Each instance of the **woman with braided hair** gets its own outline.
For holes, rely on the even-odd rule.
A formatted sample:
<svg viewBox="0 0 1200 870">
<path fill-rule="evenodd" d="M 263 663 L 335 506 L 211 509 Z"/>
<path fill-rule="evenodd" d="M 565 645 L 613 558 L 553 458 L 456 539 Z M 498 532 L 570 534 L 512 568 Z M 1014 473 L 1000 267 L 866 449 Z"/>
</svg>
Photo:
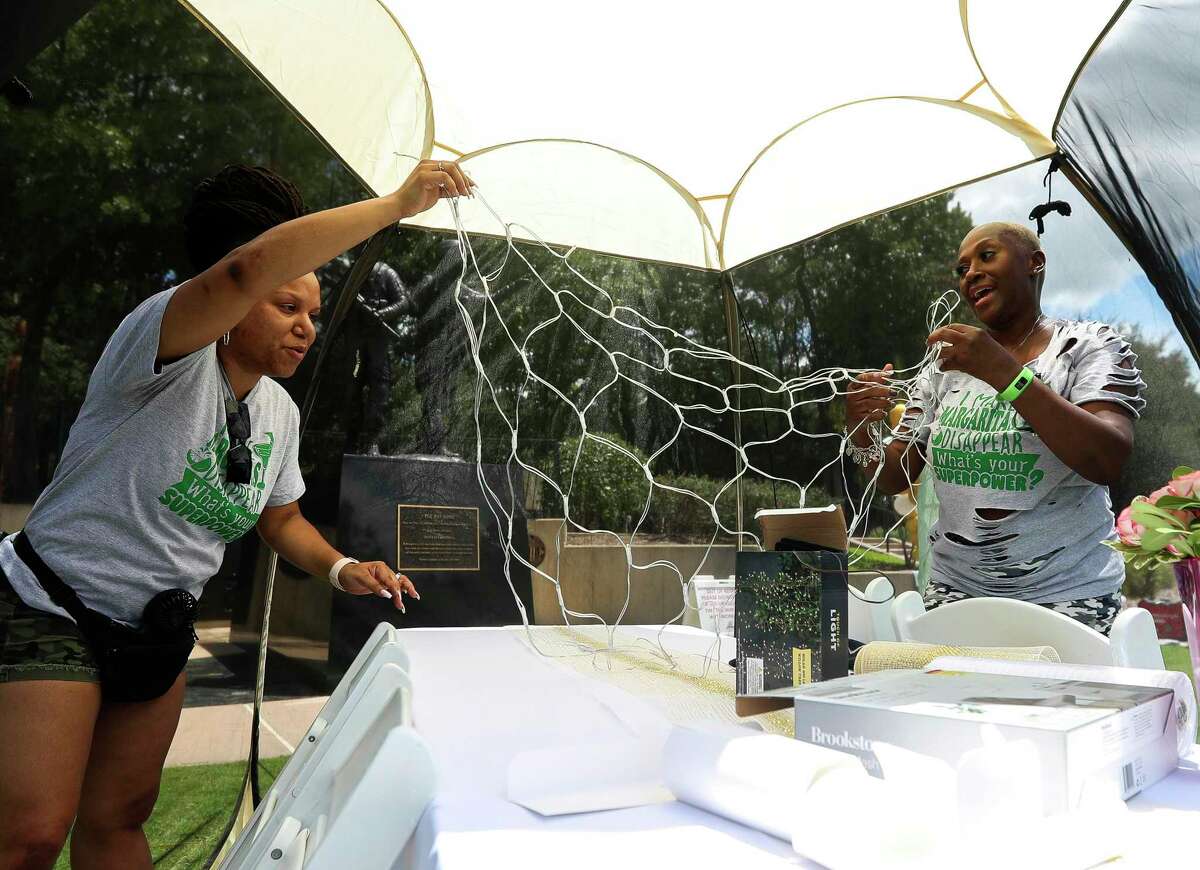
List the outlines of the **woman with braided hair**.
<svg viewBox="0 0 1200 870">
<path fill-rule="evenodd" d="M 253 529 L 282 557 L 350 594 L 382 596 L 403 613 L 405 596 L 419 598 L 411 582 L 382 562 L 359 563 L 331 547 L 297 509 L 304 485 L 297 463 L 299 410 L 273 378 L 292 376 L 313 343 L 321 296 L 314 270 L 384 227 L 430 208 L 439 198 L 470 195 L 471 182 L 453 162 L 422 161 L 395 193 L 308 215 L 296 187 L 264 168 L 231 165 L 198 186 L 184 225 L 196 276 L 141 303 L 117 328 L 98 361 L 54 478 L 34 506 L 23 531 L 0 544 L 0 868 L 51 867 L 70 831 L 72 867 L 151 867 L 143 826 L 155 803 L 163 763 L 178 723 L 195 600 L 220 564 L 225 545 Z"/>
</svg>

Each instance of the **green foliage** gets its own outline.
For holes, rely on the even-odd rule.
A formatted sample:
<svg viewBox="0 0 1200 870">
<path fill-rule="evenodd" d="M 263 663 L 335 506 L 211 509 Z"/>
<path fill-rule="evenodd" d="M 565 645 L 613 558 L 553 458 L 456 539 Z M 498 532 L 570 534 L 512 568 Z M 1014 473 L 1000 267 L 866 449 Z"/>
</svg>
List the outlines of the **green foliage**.
<svg viewBox="0 0 1200 870">
<path fill-rule="evenodd" d="M 727 529 L 736 529 L 736 489 L 729 477 L 720 478 L 693 474 L 665 474 L 656 476 L 656 483 L 695 493 L 700 499 L 680 495 L 656 489 L 645 528 L 657 534 L 671 534 L 708 541 L 715 530 L 708 504 L 716 504 L 718 515 Z M 752 518 L 758 510 L 780 507 L 795 507 L 800 505 L 800 493 L 797 487 L 759 478 L 743 477 L 741 484 L 744 525 L 747 529 L 757 528 Z M 821 506 L 831 503 L 830 496 L 814 486 L 806 494 L 805 505 L 809 507 Z"/>
<path fill-rule="evenodd" d="M 971 218 L 946 194 L 830 232 L 733 270 L 743 324 L 752 338 L 743 338 L 744 356 L 753 342 L 761 365 L 774 372 L 793 377 L 829 367 L 880 368 L 889 361 L 898 369 L 918 363 L 925 349 L 927 309 L 934 299 L 955 286 L 950 268 L 959 243 L 971 226 Z M 804 481 L 830 462 L 827 442 L 791 439 L 772 448 L 762 465 L 769 473 Z M 808 432 L 838 432 L 844 422 L 841 402 L 816 402 L 792 412 L 795 427 Z M 782 423 L 750 417 L 743 424 L 748 436 L 765 440 L 782 432 Z M 841 468 L 835 464 L 821 483 L 838 498 L 842 495 Z M 858 475 L 850 475 L 850 485 L 862 485 Z M 970 317 L 960 308 L 958 320 Z"/>
<path fill-rule="evenodd" d="M 608 433 L 594 433 L 616 446 L 611 446 L 593 438 L 565 440 L 561 453 L 563 464 L 559 479 L 567 491 L 571 518 L 585 527 L 618 530 L 631 528 L 643 511 L 650 486 L 638 464 L 645 462 L 645 455 L 619 437 Z"/>
<path fill-rule="evenodd" d="M 587 438 L 574 473 L 570 501 L 572 519 L 584 526 L 622 532 L 632 531 L 642 514 L 650 487 L 638 464 L 647 460 L 642 451 L 612 433 L 592 433 L 617 445 L 620 449 L 610 447 L 593 438 Z M 709 504 L 715 502 L 723 523 L 731 529 L 736 527 L 735 487 L 728 480 L 700 475 L 661 474 L 654 477 L 657 483 L 647 516 L 640 526 L 643 534 L 670 535 L 681 539 L 710 540 L 715 530 Z M 753 516 L 756 509 L 799 505 L 798 490 L 781 483 L 773 489 L 769 480 L 744 479 L 742 483 L 745 524 L 753 528 Z M 564 487 L 572 480 L 571 470 L 580 442 L 580 438 L 569 438 L 562 443 L 555 477 Z M 813 487 L 807 494 L 807 506 L 830 504 L 828 495 Z M 666 491 L 661 487 L 670 487 L 695 493 L 699 498 Z M 550 503 L 544 509 L 552 514 L 560 506 Z M 637 457 L 636 461 L 620 450 Z"/>
<path fill-rule="evenodd" d="M 850 550 L 848 557 L 851 561 L 849 571 L 861 571 L 878 570 L 882 571 L 901 570 L 905 568 L 905 562 L 902 557 L 893 554 L 874 551 L 869 549 L 855 547 Z"/>
<path fill-rule="evenodd" d="M 1125 581 L 1122 587 L 1122 593 L 1129 598 L 1135 600 L 1154 599 L 1161 590 L 1171 588 L 1175 582 L 1172 570 L 1169 566 L 1158 564 L 1152 564 L 1144 566 L 1128 561 L 1125 567 L 1126 574 Z"/>
<path fill-rule="evenodd" d="M 1123 326 L 1122 333 L 1138 354 L 1138 364 L 1148 388 L 1146 394 L 1147 404 L 1140 418 L 1134 423 L 1135 442 L 1133 451 L 1123 470 L 1120 481 L 1110 489 L 1114 510 L 1119 512 L 1138 495 L 1146 495 L 1161 487 L 1185 469 L 1178 466 L 1196 461 L 1196 453 L 1200 440 L 1200 386 L 1192 379 L 1196 367 L 1182 352 L 1164 350 L 1161 342 L 1148 338 L 1136 327 Z"/>
<path fill-rule="evenodd" d="M 105 0 L 21 72 L 36 97 L 33 106 L 19 110 L 0 100 L 0 269 L 6 278 L 0 294 L 1 353 L 19 365 L 5 398 L 16 424 L 11 455 L 3 457 L 7 500 L 31 499 L 47 480 L 69 424 L 83 398 L 88 373 L 117 323 L 142 299 L 189 275 L 179 222 L 195 182 L 230 162 L 264 163 L 296 181 L 313 207 L 326 207 L 359 195 L 354 181 L 278 100 L 178 4 Z M 24 321 L 26 339 L 17 338 L 18 321 Z"/>
</svg>

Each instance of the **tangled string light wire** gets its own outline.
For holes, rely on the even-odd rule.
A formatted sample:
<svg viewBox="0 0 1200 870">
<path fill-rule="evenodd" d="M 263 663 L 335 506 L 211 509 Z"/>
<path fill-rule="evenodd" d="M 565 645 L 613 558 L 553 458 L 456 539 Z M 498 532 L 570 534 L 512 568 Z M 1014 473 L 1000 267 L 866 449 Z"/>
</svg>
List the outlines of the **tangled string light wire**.
<svg viewBox="0 0 1200 870">
<path fill-rule="evenodd" d="M 608 650 L 618 650 L 616 630 L 628 611 L 635 572 L 665 567 L 680 583 L 682 608 L 668 624 L 681 622 L 690 606 L 685 589 L 691 579 L 669 560 L 637 561 L 634 550 L 656 493 L 668 493 L 705 504 L 713 527 L 700 566 L 723 534 L 746 546 L 762 546 L 755 533 L 726 525 L 716 505 L 748 473 L 783 485 L 796 495 L 793 507 L 804 507 L 808 491 L 823 474 L 836 467 L 846 480 L 841 455 L 857 430 L 843 433 L 801 431 L 795 423 L 797 409 L 843 397 L 867 370 L 835 367 L 785 378 L 723 350 L 699 343 L 670 325 L 657 323 L 632 307 L 618 304 L 610 293 L 576 268 L 570 260 L 575 248 L 560 253 L 527 226 L 502 219 L 477 187 L 474 201 L 488 211 L 505 243 L 503 258 L 496 268 L 484 269 L 463 223 L 458 200 L 449 199 L 462 266 L 452 292 L 466 332 L 475 375 L 474 410 L 477 479 L 505 545 L 504 573 L 527 631 L 531 620 L 512 580 L 515 563 L 527 568 L 536 582 L 552 583 L 565 624 L 596 624 L 608 629 Z M 599 614 L 573 610 L 565 603 L 556 567 L 532 564 L 524 540 L 514 541 L 515 525 L 523 507 L 518 501 L 519 485 L 498 493 L 484 476 L 484 432 L 481 420 L 485 411 L 507 427 L 507 456 L 503 462 L 511 485 L 518 473 L 539 481 L 560 499 L 566 530 L 606 537 L 625 551 L 626 601 L 610 626 Z M 571 507 L 580 458 L 589 440 L 638 465 L 649 491 L 631 532 L 585 526 Z M 643 460 L 618 442 L 589 429 L 588 415 L 605 391 L 623 382 L 672 410 L 675 430 Z M 528 459 L 520 440 L 521 408 L 533 393 L 560 402 L 575 417 L 581 433 L 566 476 L 557 480 Z M 529 347 L 539 334 L 566 324 L 577 334 L 580 349 L 607 357 L 612 376 L 581 405 L 554 383 Z M 718 440 L 731 456 L 733 472 L 711 500 L 690 489 L 655 479 L 652 463 L 689 431 Z M 493 284 L 511 258 L 519 260 L 555 312 L 521 335 L 513 334 L 501 310 Z M 795 436 L 829 443 L 829 459 L 805 483 L 772 474 L 752 463 L 749 452 Z M 781 435 L 738 443 L 688 420 L 694 410 L 714 415 L 761 414 L 783 423 Z M 531 241 L 595 295 L 587 300 L 571 289 L 556 289 L 514 241 L 514 232 Z M 910 403 L 917 382 L 936 367 L 940 346 L 933 345 L 916 365 L 891 372 L 881 380 L 898 402 Z M 485 345 L 497 340 L 520 361 L 520 384 L 507 392 L 516 400 L 502 401 Z M 609 348 L 574 312 L 583 312 L 632 337 L 651 352 L 641 357 Z M 869 529 L 870 507 L 883 464 L 879 462 L 859 497 L 849 505 L 848 530 L 852 539 L 860 538 Z M 696 378 L 683 369 L 691 361 L 725 364 L 735 376 L 724 386 Z M 949 322 L 959 297 L 952 290 L 931 302 L 926 319 L 930 332 Z M 652 377 L 710 397 L 712 401 L 678 403 L 649 382 Z M 928 425 L 924 410 L 913 410 L 901 425 L 911 433 Z M 881 451 L 888 437 L 879 424 L 869 425 L 872 444 Z M 850 558 L 851 566 L 874 548 L 866 545 Z M 660 641 L 654 653 L 668 662 L 672 659 Z M 595 654 L 594 645 L 580 645 L 580 653 Z M 890 527 L 889 534 L 905 521 L 903 516 Z M 756 396 L 778 401 L 753 401 Z M 536 650 L 537 640 L 527 632 Z"/>
</svg>

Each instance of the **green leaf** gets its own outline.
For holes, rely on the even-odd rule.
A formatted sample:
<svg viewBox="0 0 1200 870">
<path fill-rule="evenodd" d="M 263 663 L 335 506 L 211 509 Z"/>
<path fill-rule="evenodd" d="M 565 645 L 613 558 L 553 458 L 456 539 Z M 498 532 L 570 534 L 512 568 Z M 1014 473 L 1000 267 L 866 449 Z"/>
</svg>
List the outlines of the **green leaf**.
<svg viewBox="0 0 1200 870">
<path fill-rule="evenodd" d="M 1179 478 L 1194 472 L 1193 468 L 1186 466 L 1179 466 L 1174 469 L 1172 473 L 1172 478 Z"/>
<path fill-rule="evenodd" d="M 1165 527 L 1147 528 L 1142 537 L 1142 549 L 1149 552 L 1155 552 L 1163 549 L 1184 536 L 1184 532 L 1176 528 Z"/>
<path fill-rule="evenodd" d="M 1179 510 L 1191 510 L 1200 509 L 1200 500 L 1192 497 L 1176 496 L 1167 495 L 1159 498 L 1154 506 L 1162 509 Z"/>
<path fill-rule="evenodd" d="M 1170 513 L 1156 506 L 1144 501 L 1135 501 L 1131 507 L 1131 513 L 1134 520 L 1144 526 L 1160 526 L 1164 524 L 1179 530 L 1186 530 L 1187 526 Z"/>
</svg>

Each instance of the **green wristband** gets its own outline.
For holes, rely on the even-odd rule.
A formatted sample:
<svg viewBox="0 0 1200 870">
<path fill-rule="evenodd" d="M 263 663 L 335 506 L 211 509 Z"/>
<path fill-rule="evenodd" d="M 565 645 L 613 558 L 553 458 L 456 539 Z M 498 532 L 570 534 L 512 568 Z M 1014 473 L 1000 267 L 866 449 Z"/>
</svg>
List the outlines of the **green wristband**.
<svg viewBox="0 0 1200 870">
<path fill-rule="evenodd" d="M 1002 401 L 1011 403 L 1021 396 L 1035 378 L 1034 372 L 1027 367 L 1023 367 L 1019 373 L 1008 386 L 998 394 L 997 398 Z"/>
</svg>

